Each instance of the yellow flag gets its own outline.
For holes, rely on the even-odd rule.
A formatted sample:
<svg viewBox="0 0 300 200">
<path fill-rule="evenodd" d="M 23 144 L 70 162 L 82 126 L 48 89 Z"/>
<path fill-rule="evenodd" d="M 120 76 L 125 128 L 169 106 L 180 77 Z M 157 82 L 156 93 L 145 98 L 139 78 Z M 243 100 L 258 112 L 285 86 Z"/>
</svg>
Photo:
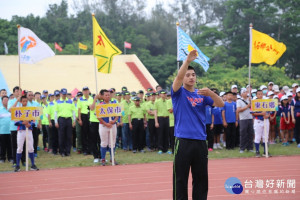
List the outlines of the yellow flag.
<svg viewBox="0 0 300 200">
<path fill-rule="evenodd" d="M 97 22 L 94 15 L 93 17 L 93 54 L 97 59 L 97 67 L 99 72 L 105 73 L 109 73 L 111 72 L 113 56 L 123 53 L 113 44 L 112 44 L 103 31 Z"/>
<path fill-rule="evenodd" d="M 274 65 L 286 50 L 286 48 L 285 44 L 281 43 L 278 42 L 271 37 L 266 34 L 260 32 L 253 29 L 252 30 L 252 50 L 251 63 L 259 63 L 264 62 L 268 64 L 269 65 Z"/>
<path fill-rule="evenodd" d="M 78 45 L 79 45 L 79 49 L 87 50 L 88 46 L 87 48 L 87 45 L 85 45 L 79 42 Z"/>
</svg>

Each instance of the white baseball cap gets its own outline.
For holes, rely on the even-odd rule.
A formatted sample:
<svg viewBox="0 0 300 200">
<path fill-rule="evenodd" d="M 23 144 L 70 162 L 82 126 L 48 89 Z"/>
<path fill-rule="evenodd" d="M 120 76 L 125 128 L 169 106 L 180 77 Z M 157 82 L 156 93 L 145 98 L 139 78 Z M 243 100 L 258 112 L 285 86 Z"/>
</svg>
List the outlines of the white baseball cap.
<svg viewBox="0 0 300 200">
<path fill-rule="evenodd" d="M 248 91 L 247 90 L 246 88 L 242 88 L 240 92 L 241 94 Z"/>
<path fill-rule="evenodd" d="M 279 99 L 278 95 L 274 95 L 273 99 Z"/>
<path fill-rule="evenodd" d="M 261 90 L 267 89 L 267 86 L 263 85 L 261 85 L 260 87 L 260 91 Z"/>
<path fill-rule="evenodd" d="M 287 92 L 289 91 L 289 87 L 287 86 L 283 86 L 282 90 L 283 89 L 286 93 Z"/>
<path fill-rule="evenodd" d="M 251 93 L 256 93 L 257 91 L 257 89 L 253 89 L 252 88 Z"/>
<path fill-rule="evenodd" d="M 277 90 L 279 91 L 279 86 L 277 85 L 273 85 L 273 88 L 272 88 L 274 91 Z"/>
<path fill-rule="evenodd" d="M 232 84 L 231 89 L 238 88 L 237 85 L 233 85 Z"/>
<path fill-rule="evenodd" d="M 296 93 L 300 92 L 300 88 L 297 88 Z"/>
<path fill-rule="evenodd" d="M 285 95 L 288 97 L 292 96 L 294 95 L 290 92 Z"/>
<path fill-rule="evenodd" d="M 268 86 L 272 84 L 273 85 L 275 84 L 273 82 L 269 82 L 268 85 Z"/>
<path fill-rule="evenodd" d="M 285 95 L 283 95 L 280 100 L 280 101 L 287 100 L 288 100 L 288 97 Z"/>
<path fill-rule="evenodd" d="M 267 93 L 267 97 L 268 96 L 274 95 L 274 92 L 270 91 Z"/>
<path fill-rule="evenodd" d="M 297 86 L 300 86 L 296 83 L 293 83 L 292 86 L 293 88 Z"/>
<path fill-rule="evenodd" d="M 237 95 L 237 99 L 241 99 L 241 96 L 239 95 Z"/>
<path fill-rule="evenodd" d="M 220 92 L 220 96 L 219 94 L 220 97 L 224 96 L 225 92 Z"/>
</svg>

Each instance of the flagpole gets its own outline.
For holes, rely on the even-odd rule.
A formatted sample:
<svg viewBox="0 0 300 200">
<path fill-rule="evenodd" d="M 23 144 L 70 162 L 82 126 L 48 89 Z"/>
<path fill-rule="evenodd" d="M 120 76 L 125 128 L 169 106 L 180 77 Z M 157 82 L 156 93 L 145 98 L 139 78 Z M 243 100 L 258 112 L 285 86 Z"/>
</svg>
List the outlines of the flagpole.
<svg viewBox="0 0 300 200">
<path fill-rule="evenodd" d="M 249 46 L 249 97 L 251 94 L 251 66 L 252 50 L 252 31 L 253 25 L 251 22 L 249 25 L 249 33 L 250 37 Z"/>
<path fill-rule="evenodd" d="M 177 69 L 179 72 L 179 66 L 178 53 L 178 45 L 179 47 L 178 42 L 178 30 L 179 22 L 176 23 L 177 37 Z"/>
<path fill-rule="evenodd" d="M 124 42 L 124 55 L 126 55 L 126 51 L 125 44 Z"/>
<path fill-rule="evenodd" d="M 98 93 L 98 84 L 97 81 L 98 83 L 97 78 L 97 68 L 96 59 L 94 56 L 94 66 L 95 76 L 96 90 L 96 96 Z M 94 40 L 94 30 L 93 33 L 93 46 L 95 41 Z M 92 17 L 96 16 L 94 15 L 96 14 L 92 13 Z M 94 27 L 94 22 L 93 24 L 93 29 Z M 93 50 L 94 51 L 95 51 L 94 47 Z"/>
<path fill-rule="evenodd" d="M 19 24 L 17 25 L 18 31 L 18 51 L 19 65 L 19 86 L 21 89 L 21 78 L 20 73 L 21 75 L 20 69 L 21 71 L 20 64 L 20 44 L 19 46 L 20 38 L 20 25 Z"/>
</svg>

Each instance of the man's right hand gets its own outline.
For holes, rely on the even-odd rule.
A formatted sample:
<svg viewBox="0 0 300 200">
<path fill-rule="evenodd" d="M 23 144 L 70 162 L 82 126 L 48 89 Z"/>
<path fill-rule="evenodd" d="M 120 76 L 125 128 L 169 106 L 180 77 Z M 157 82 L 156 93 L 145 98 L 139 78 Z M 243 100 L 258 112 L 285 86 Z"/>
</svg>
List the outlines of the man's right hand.
<svg viewBox="0 0 300 200">
<path fill-rule="evenodd" d="M 223 122 L 223 125 L 226 129 L 228 125 L 227 122 Z"/>
<path fill-rule="evenodd" d="M 107 128 L 111 128 L 112 126 L 112 124 L 110 123 L 106 123 L 104 124 Z"/>
<path fill-rule="evenodd" d="M 59 128 L 59 124 L 57 122 L 55 125 L 56 128 Z"/>
<path fill-rule="evenodd" d="M 158 128 L 159 128 L 159 123 L 155 123 L 155 127 Z"/>
<path fill-rule="evenodd" d="M 83 124 L 81 119 L 79 119 L 78 122 L 81 127 L 82 125 Z"/>
<path fill-rule="evenodd" d="M 190 52 L 189 53 L 187 56 L 187 59 L 186 57 L 187 62 L 191 63 L 193 61 L 197 58 L 198 55 L 197 50 L 193 49 L 195 50 L 193 50 Z"/>
</svg>

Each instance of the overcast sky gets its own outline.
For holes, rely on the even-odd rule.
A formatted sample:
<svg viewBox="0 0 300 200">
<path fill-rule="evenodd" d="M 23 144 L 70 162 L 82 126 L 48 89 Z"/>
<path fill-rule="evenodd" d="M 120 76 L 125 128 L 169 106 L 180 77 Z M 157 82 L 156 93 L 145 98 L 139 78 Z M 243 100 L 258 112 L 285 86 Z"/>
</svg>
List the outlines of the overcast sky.
<svg viewBox="0 0 300 200">
<path fill-rule="evenodd" d="M 41 16 L 41 17 L 45 16 L 49 4 L 60 4 L 62 0 L 0 0 L 0 18 L 10 20 L 13 15 L 23 16 L 23 17 L 28 15 L 31 13 L 35 16 Z M 167 4 L 166 2 L 172 1 L 174 0 L 147 0 L 147 6 L 146 10 L 151 12 L 151 8 L 155 5 L 156 2 L 163 2 Z M 66 0 L 68 1 L 69 9 L 69 14 L 74 14 L 73 10 L 72 9 L 73 0 Z"/>
</svg>

